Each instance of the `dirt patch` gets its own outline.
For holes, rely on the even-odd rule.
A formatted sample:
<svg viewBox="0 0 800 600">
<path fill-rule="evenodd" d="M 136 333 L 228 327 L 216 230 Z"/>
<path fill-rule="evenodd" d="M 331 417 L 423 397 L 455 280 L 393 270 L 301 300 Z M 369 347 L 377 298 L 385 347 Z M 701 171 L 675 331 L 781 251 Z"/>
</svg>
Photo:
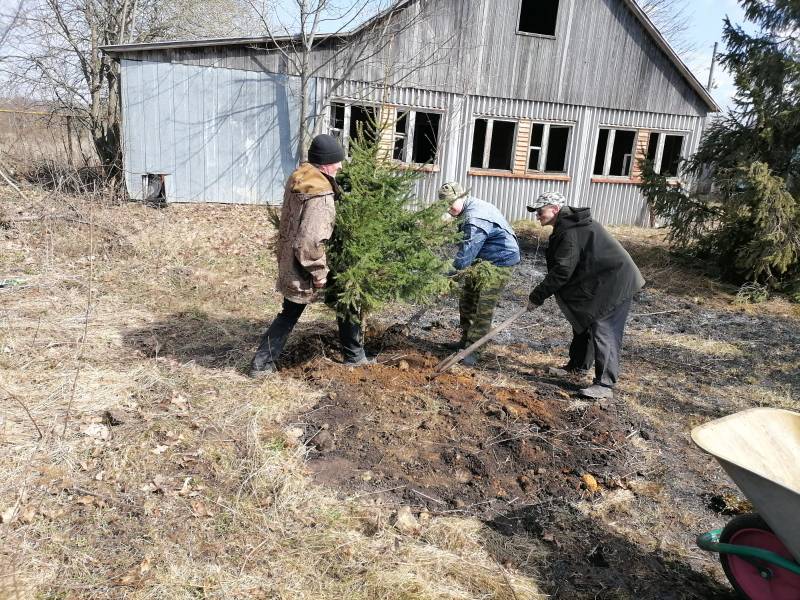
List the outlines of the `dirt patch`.
<svg viewBox="0 0 800 600">
<path fill-rule="evenodd" d="M 293 425 L 302 427 L 312 453 L 309 465 L 319 481 L 348 493 L 376 495 L 436 512 L 462 512 L 486 518 L 515 503 L 531 503 L 546 497 L 587 497 L 598 491 L 592 481 L 611 486 L 618 477 L 616 466 L 622 464 L 627 432 L 614 406 L 575 401 L 561 387 L 544 383 L 533 389 L 505 377 L 502 383 L 486 378 L 478 372 L 466 370 L 435 376 L 434 369 L 440 358 L 405 347 L 394 346 L 382 355 L 386 363 L 354 370 L 319 358 L 294 369 L 294 373 L 327 393 L 309 412 L 295 417 Z"/>
</svg>

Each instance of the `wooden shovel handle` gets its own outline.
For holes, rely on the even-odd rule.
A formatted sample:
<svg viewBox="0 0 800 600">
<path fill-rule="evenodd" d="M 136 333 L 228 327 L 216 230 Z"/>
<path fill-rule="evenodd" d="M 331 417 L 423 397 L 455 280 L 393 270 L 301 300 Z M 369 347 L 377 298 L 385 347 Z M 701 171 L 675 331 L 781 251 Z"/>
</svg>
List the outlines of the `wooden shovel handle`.
<svg viewBox="0 0 800 600">
<path fill-rule="evenodd" d="M 448 369 L 495 337 L 499 333 L 506 329 L 521 317 L 527 312 L 527 307 L 519 310 L 508 319 L 493 329 L 484 336 L 466 348 L 446 359 L 437 365 L 434 371 L 438 374 L 444 373 Z"/>
</svg>

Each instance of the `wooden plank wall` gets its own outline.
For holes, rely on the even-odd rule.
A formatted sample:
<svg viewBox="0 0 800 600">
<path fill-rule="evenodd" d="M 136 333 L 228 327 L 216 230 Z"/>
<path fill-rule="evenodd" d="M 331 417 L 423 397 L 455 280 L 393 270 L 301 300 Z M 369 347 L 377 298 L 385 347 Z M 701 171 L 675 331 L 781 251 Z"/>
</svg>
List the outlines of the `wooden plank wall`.
<svg viewBox="0 0 800 600">
<path fill-rule="evenodd" d="M 521 0 L 421 0 L 395 20 L 395 39 L 381 51 L 348 74 L 349 79 L 454 93 L 680 115 L 705 116 L 710 110 L 622 0 L 561 0 L 556 33 L 553 37 L 517 34 L 517 17 Z M 201 47 L 196 49 L 151 51 L 126 57 L 238 69 L 295 74 L 282 56 L 261 46 L 239 46 Z M 321 77 L 337 77 L 349 58 L 342 54 L 331 61 L 336 51 L 336 42 L 322 44 L 312 58 L 316 67 L 332 61 L 317 74 Z M 426 7 L 425 17 L 406 30 L 402 29 L 404 20 L 414 18 L 420 3 Z"/>
<path fill-rule="evenodd" d="M 651 131 L 647 129 L 639 129 L 634 160 L 631 177 L 633 181 L 638 183 L 642 181 L 642 170 L 641 165 L 642 161 L 646 159 L 649 142 L 649 138 Z"/>
</svg>

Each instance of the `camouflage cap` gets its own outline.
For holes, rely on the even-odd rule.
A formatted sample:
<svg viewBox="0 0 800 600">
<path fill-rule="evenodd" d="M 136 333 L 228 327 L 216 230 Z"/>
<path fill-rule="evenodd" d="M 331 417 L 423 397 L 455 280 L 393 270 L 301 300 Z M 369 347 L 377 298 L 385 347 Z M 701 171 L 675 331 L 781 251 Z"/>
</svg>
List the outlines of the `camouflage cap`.
<svg viewBox="0 0 800 600">
<path fill-rule="evenodd" d="M 552 191 L 541 194 L 533 204 L 526 207 L 529 212 L 535 212 L 545 206 L 555 206 L 562 207 L 566 206 L 566 198 L 561 192 Z"/>
<path fill-rule="evenodd" d="M 466 197 L 469 193 L 469 189 L 465 189 L 459 182 L 447 182 L 440 187 L 438 194 L 439 200 L 451 203 L 461 198 Z"/>
</svg>

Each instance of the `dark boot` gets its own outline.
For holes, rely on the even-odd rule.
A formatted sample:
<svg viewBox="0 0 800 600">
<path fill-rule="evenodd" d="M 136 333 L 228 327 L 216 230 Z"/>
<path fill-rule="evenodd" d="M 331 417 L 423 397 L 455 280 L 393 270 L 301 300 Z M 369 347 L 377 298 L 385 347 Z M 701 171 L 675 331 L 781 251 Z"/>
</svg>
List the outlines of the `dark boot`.
<svg viewBox="0 0 800 600">
<path fill-rule="evenodd" d="M 276 363 L 291 332 L 305 309 L 306 305 L 294 303 L 284 298 L 282 311 L 275 319 L 263 335 L 258 349 L 251 363 L 250 373 L 253 377 L 276 371 Z"/>
<path fill-rule="evenodd" d="M 360 324 L 351 321 L 346 319 L 337 318 L 341 348 L 343 357 L 343 362 L 348 365 L 361 365 L 367 360 L 363 345 L 363 334 Z"/>
</svg>

